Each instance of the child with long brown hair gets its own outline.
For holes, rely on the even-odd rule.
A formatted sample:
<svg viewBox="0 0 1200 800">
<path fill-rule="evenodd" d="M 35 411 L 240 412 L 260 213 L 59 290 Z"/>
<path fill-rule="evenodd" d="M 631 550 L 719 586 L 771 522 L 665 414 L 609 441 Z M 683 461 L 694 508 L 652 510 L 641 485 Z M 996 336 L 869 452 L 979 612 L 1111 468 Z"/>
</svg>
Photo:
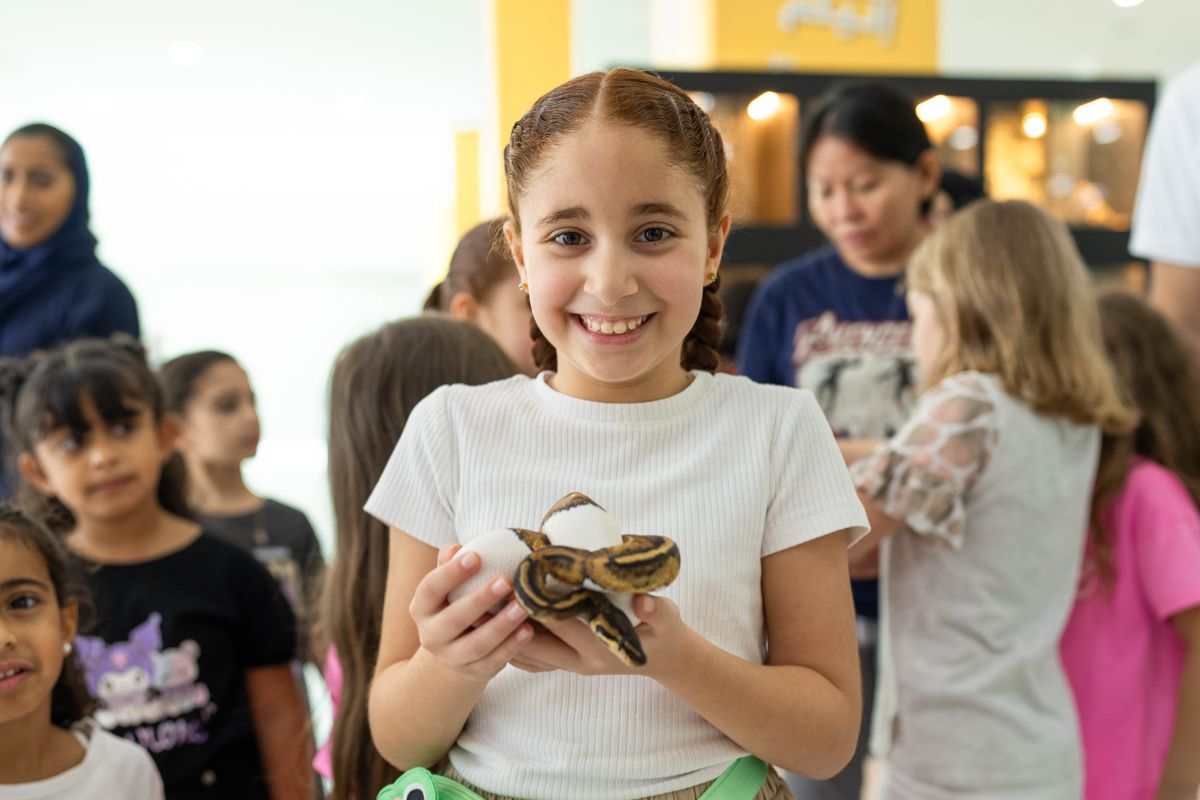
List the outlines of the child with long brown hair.
<svg viewBox="0 0 1200 800">
<path fill-rule="evenodd" d="M 1166 319 L 1142 300 L 1125 292 L 1104 293 L 1099 302 L 1104 343 L 1126 397 L 1139 410 L 1138 426 L 1130 432 L 1105 435 L 1094 494 L 1092 517 L 1078 596 L 1061 643 L 1063 663 L 1076 698 L 1083 738 L 1085 762 L 1085 797 L 1089 800 L 1194 800 L 1200 783 L 1200 511 L 1200 374 L 1193 351 Z"/>
<path fill-rule="evenodd" d="M 387 527 L 362 510 L 416 404 L 442 384 L 480 385 L 519 373 L 497 344 L 477 326 L 434 313 L 420 317 L 390 323 L 347 346 L 337 357 L 330 380 L 329 475 L 337 533 L 335 556 L 324 587 L 321 606 L 321 629 L 332 645 L 324 672 L 336 705 L 332 734 L 313 764 L 322 775 L 333 780 L 332 799 L 369 798 L 399 773 L 376 752 L 367 723 L 367 695 L 378 649 L 388 558 Z"/>
<path fill-rule="evenodd" d="M 791 792 L 767 762 L 817 778 L 834 774 L 850 759 L 857 738 L 861 695 L 846 549 L 867 522 L 828 425 L 812 393 L 717 373 L 720 330 L 718 272 L 729 227 L 729 180 L 722 138 L 702 109 L 680 88 L 647 73 L 619 69 L 577 77 L 546 93 L 513 127 L 505 152 L 509 213 L 505 234 L 535 319 L 534 358 L 542 372 L 478 387 L 443 387 L 418 404 L 366 508 L 390 526 L 389 565 L 379 656 L 370 697 L 371 733 L 389 762 L 414 769 L 449 759 L 446 775 L 485 797 L 694 798 L 718 783 L 742 782 L 747 797 L 788 798 Z M 445 555 L 496 527 L 536 527 L 557 500 L 579 490 L 612 513 L 622 530 L 670 538 L 677 543 L 683 566 L 669 587 L 633 600 L 645 666 L 623 662 L 578 619 L 563 620 L 535 632 L 502 576 L 449 600 L 484 565 L 476 552 Z"/>
<path fill-rule="evenodd" d="M 1078 727 L 1071 694 L 1058 657 L 1058 641 L 1073 601 L 1102 431 L 1127 431 L 1133 416 L 1122 402 L 1103 352 L 1089 276 L 1065 227 L 1029 203 L 979 201 L 952 218 L 917 249 L 907 271 L 915 356 L 928 384 L 910 421 L 852 470 L 872 521 L 872 532 L 850 555 L 862 559 L 886 536 L 882 562 L 885 630 L 884 685 L 895 690 L 895 719 L 876 719 L 880 731 L 895 734 L 887 758 L 885 798 L 1021 798 L 1025 800 L 1076 800 L 1082 781 Z"/>
</svg>

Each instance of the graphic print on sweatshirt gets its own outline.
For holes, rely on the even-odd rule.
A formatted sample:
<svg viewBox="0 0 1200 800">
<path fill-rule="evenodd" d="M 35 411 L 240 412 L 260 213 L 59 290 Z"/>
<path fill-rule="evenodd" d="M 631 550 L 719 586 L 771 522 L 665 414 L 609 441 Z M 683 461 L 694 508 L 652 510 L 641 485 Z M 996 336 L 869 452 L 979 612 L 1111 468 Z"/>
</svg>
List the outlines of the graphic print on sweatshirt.
<svg viewBox="0 0 1200 800">
<path fill-rule="evenodd" d="M 840 321 L 835 313 L 828 311 L 797 325 L 794 336 L 792 362 L 796 370 L 795 386 L 813 391 L 837 438 L 884 438 L 892 436 L 906 421 L 915 403 L 917 394 L 917 369 L 911 347 L 911 321 Z"/>
<path fill-rule="evenodd" d="M 189 639 L 172 648 L 164 648 L 160 628 L 162 615 L 153 611 L 145 621 L 131 630 L 127 640 L 109 644 L 99 637 L 77 636 L 76 646 L 89 689 L 98 704 L 93 718 L 105 729 L 114 731 L 155 754 L 187 744 L 201 744 L 209 738 L 205 725 L 216 711 L 207 686 L 199 680 L 199 644 Z"/>
</svg>

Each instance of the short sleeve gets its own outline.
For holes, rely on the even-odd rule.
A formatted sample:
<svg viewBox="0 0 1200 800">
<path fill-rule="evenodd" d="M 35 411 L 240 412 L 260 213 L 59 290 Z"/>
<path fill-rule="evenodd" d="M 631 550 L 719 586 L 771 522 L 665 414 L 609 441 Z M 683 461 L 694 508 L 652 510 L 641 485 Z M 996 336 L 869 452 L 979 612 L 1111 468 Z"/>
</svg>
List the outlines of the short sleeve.
<svg viewBox="0 0 1200 800">
<path fill-rule="evenodd" d="M 1132 471 L 1125 492 L 1136 492 L 1136 512 L 1131 515 L 1136 566 L 1150 606 L 1157 618 L 1164 621 L 1180 612 L 1200 605 L 1200 514 L 1183 484 L 1172 474 L 1156 465 L 1149 465 Z"/>
<path fill-rule="evenodd" d="M 243 665 L 248 668 L 287 664 L 295 658 L 297 637 L 295 616 L 280 587 L 264 566 L 251 555 L 230 546 L 229 582 L 234 591 L 238 614 L 235 648 Z"/>
<path fill-rule="evenodd" d="M 738 372 L 756 382 L 781 385 L 788 385 L 789 381 L 778 375 L 776 366 L 780 347 L 784 346 L 780 310 L 769 290 L 769 282 L 763 282 L 755 291 L 748 306 L 738 338 L 736 360 Z"/>
<path fill-rule="evenodd" d="M 1131 233 L 1130 252 L 1149 259 L 1200 267 L 1200 238 L 1196 234 L 1196 221 L 1200 216 L 1200 66 L 1194 68 L 1168 87 L 1161 100 L 1151 124 L 1142 166 Z"/>
<path fill-rule="evenodd" d="M 913 415 L 895 436 L 879 445 L 870 455 L 852 466 L 851 473 L 855 485 L 887 515 L 898 520 L 915 533 L 932 537 L 955 549 L 961 548 L 965 531 L 965 497 L 976 478 L 986 467 L 997 441 L 996 408 L 981 375 L 963 374 L 946 379 L 923 395 Z"/>
<path fill-rule="evenodd" d="M 388 525 L 399 529 L 423 542 L 438 548 L 457 542 L 457 534 L 454 522 L 455 470 L 457 455 L 452 440 L 446 402 L 448 387 L 441 387 L 422 400 L 414 409 L 379 480 L 364 507 L 367 512 Z"/>
<path fill-rule="evenodd" d="M 868 533 L 867 518 L 827 421 L 811 391 L 785 390 L 793 396 L 780 418 L 771 454 L 772 493 L 767 512 L 762 551 L 762 557 L 843 529 L 850 529 L 852 543 Z"/>
</svg>

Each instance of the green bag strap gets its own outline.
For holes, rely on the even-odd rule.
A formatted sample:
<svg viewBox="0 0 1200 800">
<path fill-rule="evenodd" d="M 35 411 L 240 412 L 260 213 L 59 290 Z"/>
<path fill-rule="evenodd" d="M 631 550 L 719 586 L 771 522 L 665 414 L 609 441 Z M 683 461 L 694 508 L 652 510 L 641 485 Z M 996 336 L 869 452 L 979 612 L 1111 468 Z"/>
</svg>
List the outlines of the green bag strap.
<svg viewBox="0 0 1200 800">
<path fill-rule="evenodd" d="M 378 793 L 377 800 L 485 800 L 477 794 L 454 780 L 435 774 L 424 768 L 414 768 L 404 773 L 394 782 Z M 753 756 L 746 756 L 737 760 L 720 775 L 701 796 L 698 800 L 752 800 L 758 793 L 767 775 L 767 764 Z"/>
<path fill-rule="evenodd" d="M 699 800 L 753 800 L 760 790 L 767 776 L 768 766 L 760 759 L 750 754 L 737 760 L 720 775 L 706 791 L 701 794 Z"/>
</svg>

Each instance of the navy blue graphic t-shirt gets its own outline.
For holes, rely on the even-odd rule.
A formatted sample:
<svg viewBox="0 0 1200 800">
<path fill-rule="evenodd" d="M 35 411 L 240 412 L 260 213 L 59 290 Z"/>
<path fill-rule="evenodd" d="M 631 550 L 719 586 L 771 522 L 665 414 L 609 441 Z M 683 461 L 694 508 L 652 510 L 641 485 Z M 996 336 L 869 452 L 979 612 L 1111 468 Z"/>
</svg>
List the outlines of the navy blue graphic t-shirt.
<svg viewBox="0 0 1200 800">
<path fill-rule="evenodd" d="M 268 798 L 245 682 L 248 669 L 289 664 L 295 650 L 295 620 L 285 598 L 265 568 L 240 548 L 204 533 L 184 548 L 151 561 L 125 565 L 83 563 L 81 570 L 92 592 L 97 617 L 95 629 L 77 637 L 75 646 L 91 692 L 98 702 L 94 717 L 102 727 L 147 749 L 161 773 L 167 798 Z"/>
<path fill-rule="evenodd" d="M 737 360 L 740 373 L 758 382 L 810 389 L 816 396 L 837 438 L 888 438 L 907 420 L 917 398 L 916 366 L 911 343 L 911 328 L 901 284 L 902 276 L 871 278 L 854 272 L 830 246 L 781 264 L 762 282 L 751 301 L 740 333 Z M 856 610 L 860 616 L 877 617 L 877 580 L 853 581 Z"/>
</svg>

